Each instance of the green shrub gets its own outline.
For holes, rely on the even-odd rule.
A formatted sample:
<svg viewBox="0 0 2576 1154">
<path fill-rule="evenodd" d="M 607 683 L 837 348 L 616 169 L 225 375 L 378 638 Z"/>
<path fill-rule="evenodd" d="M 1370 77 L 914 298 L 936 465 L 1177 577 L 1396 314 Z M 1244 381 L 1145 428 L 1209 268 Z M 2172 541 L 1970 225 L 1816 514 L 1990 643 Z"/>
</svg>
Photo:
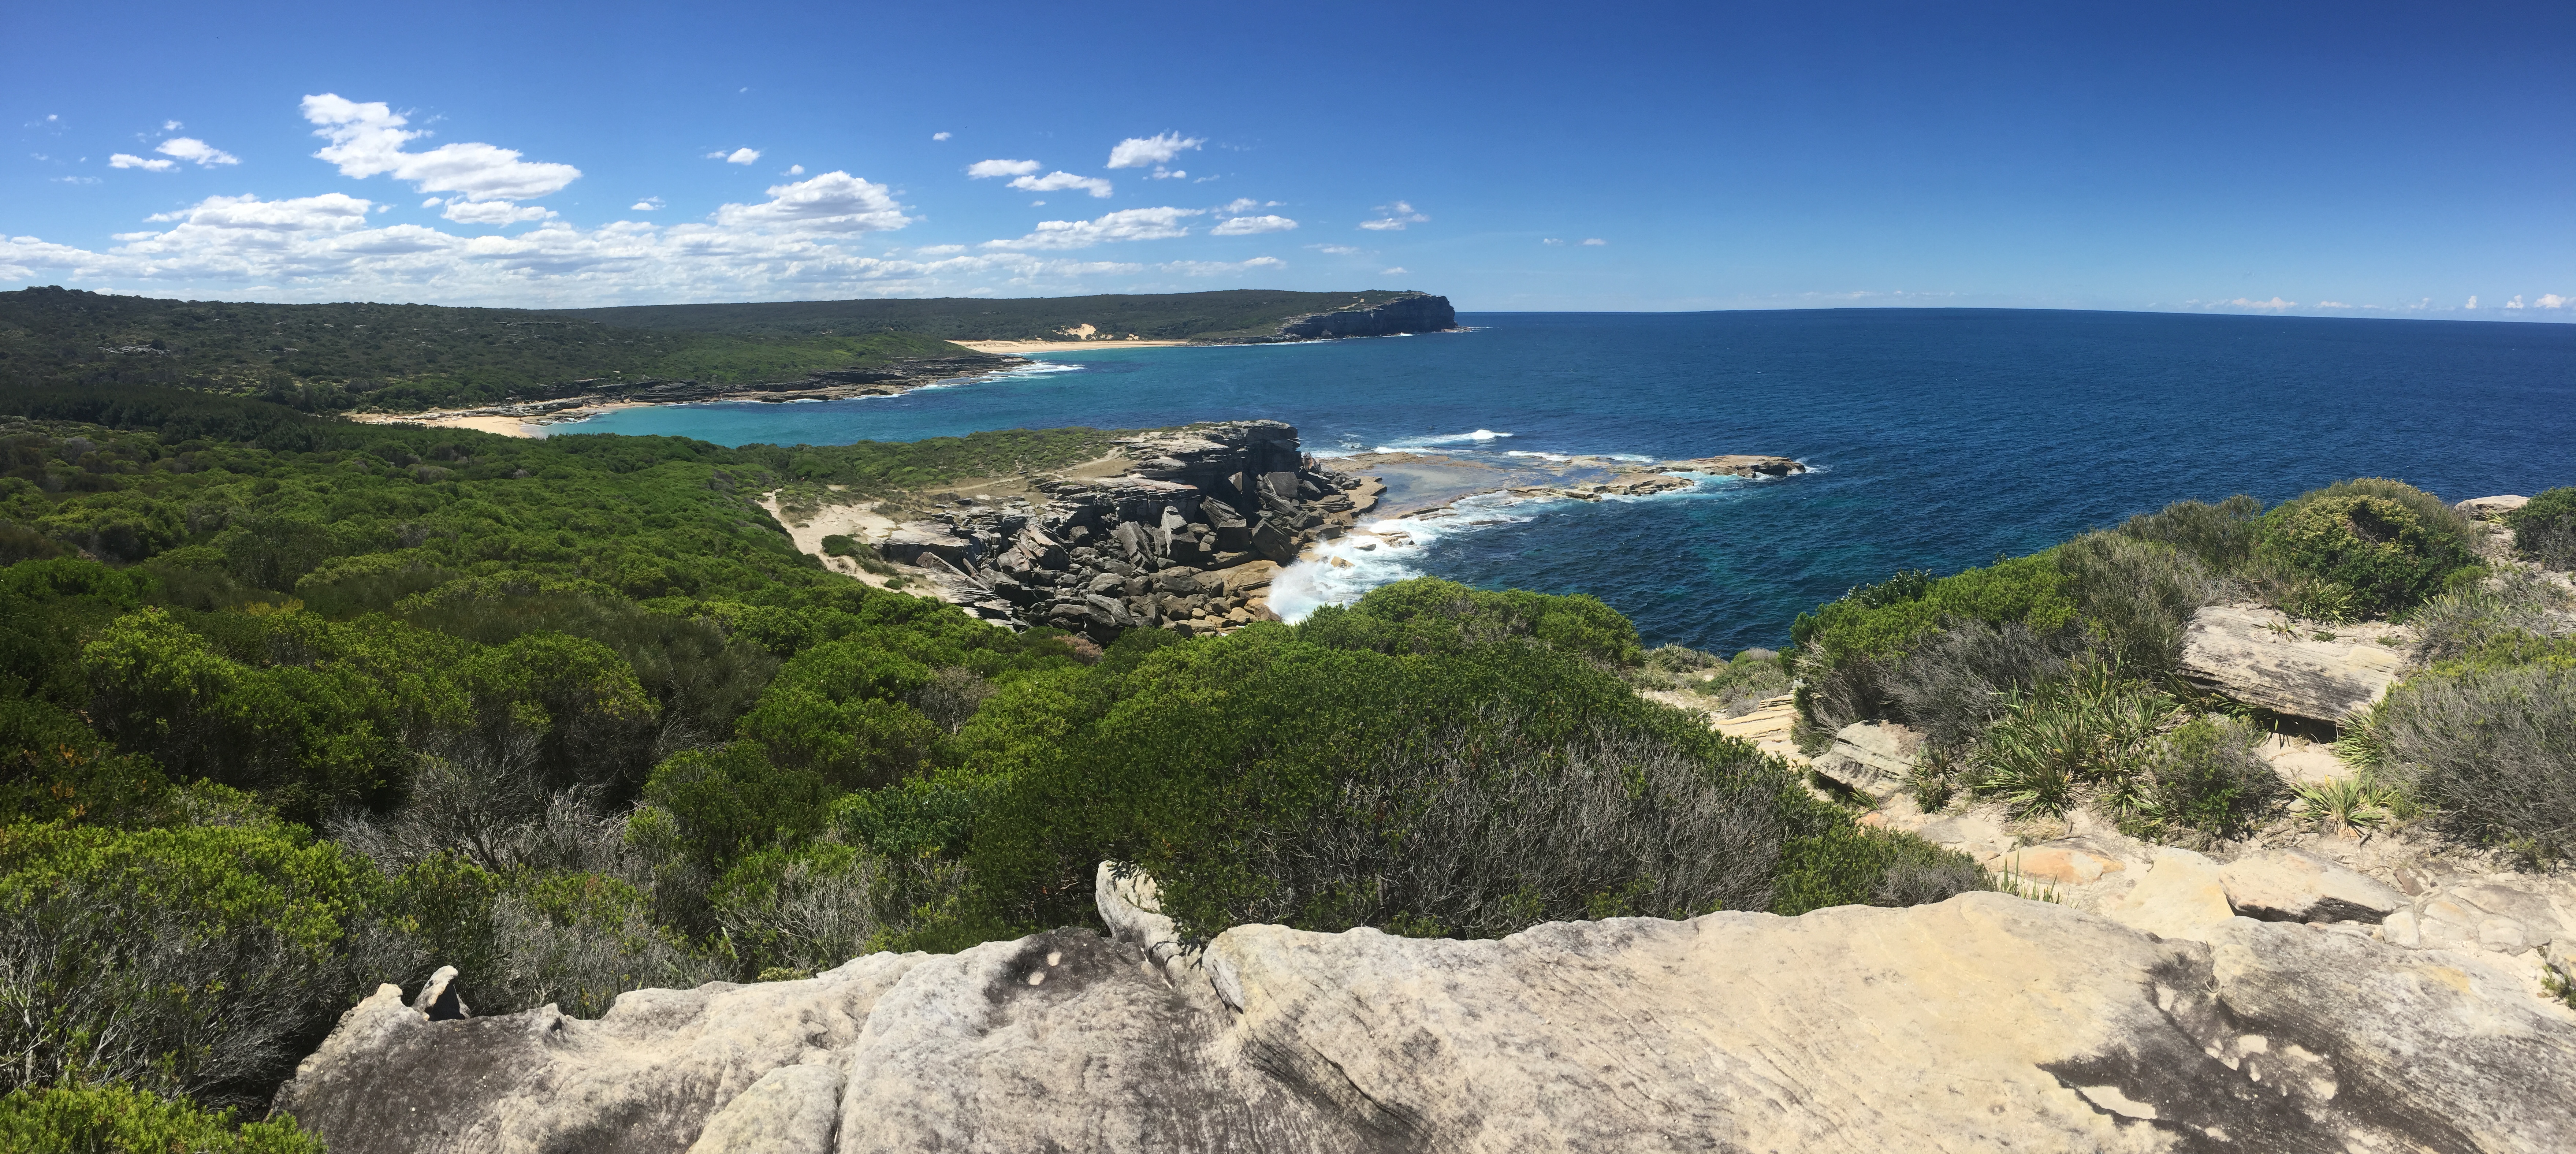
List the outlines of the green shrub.
<svg viewBox="0 0 2576 1154">
<path fill-rule="evenodd" d="M 1891 702 L 1893 669 L 1918 643 L 1953 621 L 1976 620 L 1994 627 L 2016 622 L 2037 637 L 2052 637 L 2075 622 L 2076 604 L 2064 593 L 2064 576 L 2051 553 L 2041 553 L 1935 579 L 1918 571 L 1901 572 L 1882 583 L 1860 588 L 1810 614 L 1801 613 L 1792 626 L 1799 675 L 1809 683 L 1799 694 L 1799 709 L 1811 724 L 1830 731 L 1856 720 L 1881 716 Z"/>
<path fill-rule="evenodd" d="M 2408 618 L 2418 637 L 2413 656 L 2427 665 L 2472 659 L 2485 664 L 2520 664 L 2530 659 L 2523 652 L 2546 642 L 2547 635 L 2560 628 L 2570 600 L 2563 587 L 2525 571 L 2510 570 L 2486 581 L 2467 584 L 2433 597 Z"/>
<path fill-rule="evenodd" d="M 888 784 L 920 769 L 929 759 L 942 728 L 914 705 L 938 678 L 925 663 L 878 647 L 871 637 L 853 637 L 816 645 L 786 662 L 754 708 L 740 720 L 738 733 L 762 744 L 775 764 L 812 770 L 842 789 Z"/>
<path fill-rule="evenodd" d="M 1632 622 L 1589 595 L 1556 596 L 1518 590 L 1486 591 L 1435 578 L 1418 578 L 1377 587 L 1350 606 L 1321 608 L 1300 627 L 1303 635 L 1322 644 L 1390 653 L 1454 653 L 1510 637 L 1528 637 L 1559 649 L 1611 665 L 1635 666 L 1645 654 Z"/>
<path fill-rule="evenodd" d="M 0 1096 L 0 1150 L 70 1154 L 324 1154 L 320 1138 L 301 1131 L 291 1116 L 263 1122 L 237 1122 L 235 1108 L 209 1112 L 183 1099 L 167 1099 L 129 1085 L 63 1085 L 19 1088 Z"/>
<path fill-rule="evenodd" d="M 672 757 L 655 769 L 643 795 L 647 804 L 670 817 L 680 852 L 718 872 L 741 855 L 772 846 L 794 842 L 819 831 L 828 816 L 828 804 L 841 793 L 815 770 L 773 765 L 757 742 L 739 741 L 715 749 L 690 751 Z"/>
<path fill-rule="evenodd" d="M 955 920 L 963 893 L 964 871 L 953 861 L 933 857 L 893 862 L 859 847 L 825 841 L 794 849 L 771 849 L 745 857 L 719 881 L 711 897 L 715 916 L 743 971 L 792 970 L 809 974 L 829 970 L 865 953 L 899 947 L 926 926 Z"/>
<path fill-rule="evenodd" d="M 2563 570 L 2576 569 L 2576 487 L 2561 486 L 2543 491 L 2521 508 L 2510 513 L 2505 520 L 2513 528 L 2516 552 L 2550 569 Z"/>
<path fill-rule="evenodd" d="M 2474 840 L 2515 850 L 2540 861 L 2558 860 L 2576 853 L 2576 639 L 2532 643 L 2516 654 L 2520 662 L 2462 660 L 2446 663 L 2397 685 L 2360 723 L 2357 744 L 2366 747 L 2365 759 L 2389 770 L 2411 795 L 2447 825 Z"/>
<path fill-rule="evenodd" d="M 2170 674 L 2179 663 L 2188 626 L 2197 609 L 2222 599 L 2225 584 L 2193 550 L 2152 539 L 2142 539 L 2123 533 L 2089 533 L 2059 547 L 2055 554 L 2066 579 L 2066 591 L 2078 606 L 2092 651 L 2131 677 L 2151 680 Z"/>
<path fill-rule="evenodd" d="M 2238 494 L 2214 505 L 2193 499 L 2171 504 L 2156 513 L 2135 515 L 2119 526 L 2119 534 L 2136 540 L 2163 544 L 2193 557 L 2214 574 L 2234 573 L 2253 559 L 2261 534 L 2261 503 L 2253 496 Z"/>
<path fill-rule="evenodd" d="M 2433 496 L 2397 481 L 2362 479 L 2338 483 L 2285 502 L 2264 516 L 2258 557 L 2282 568 L 2300 579 L 2288 594 L 2288 608 L 2302 615 L 2328 621 L 2370 619 L 2412 608 L 2441 589 L 2446 577 L 2475 561 L 2466 519 Z"/>
<path fill-rule="evenodd" d="M 1935 751 L 1952 752 L 1971 746 L 2008 707 L 2009 695 L 2063 676 L 2074 638 L 2065 633 L 2045 638 L 2018 622 L 2006 622 L 1999 628 L 1975 619 L 1953 619 L 1950 627 L 1923 640 L 1897 664 L 1887 693 L 1899 716 L 1923 734 Z"/>
<path fill-rule="evenodd" d="M 1783 847 L 1783 858 L 1772 895 L 1770 912 L 1790 916 L 1832 906 L 1862 904 L 1895 907 L 1934 903 L 1962 893 L 1996 888 L 1993 878 L 1966 854 L 1942 848 L 1909 833 L 1862 829 L 1838 814 L 1815 821 L 1811 832 L 1790 838 Z"/>
<path fill-rule="evenodd" d="M 289 825 L 123 830 L 18 824 L 0 828 L 0 1050 L 13 1056 L 0 1075 L 12 1087 L 44 1086 L 74 1074 L 211 1100 L 260 1100 L 366 984 L 345 953 L 350 931 L 365 922 L 383 894 L 383 879 L 366 863 Z"/>
<path fill-rule="evenodd" d="M 2001 798 L 2017 817 L 2064 815 L 2078 803 L 2082 792 L 2102 786 L 2121 787 L 2146 769 L 2156 729 L 2175 707 L 2170 697 L 2122 680 L 2106 667 L 2093 664 L 2029 693 L 2011 694 L 2005 716 L 1983 735 L 1973 757 L 1981 769 L 1971 786 L 1977 794 Z"/>
<path fill-rule="evenodd" d="M 2178 828 L 2221 839 L 2238 839 L 2278 809 L 2290 792 L 2279 776 L 2255 751 L 2262 737 L 2253 728 L 2236 719 L 2203 717 L 2180 725 L 2160 738 L 2140 775 L 2106 789 L 2105 803 L 2133 835 L 2156 839 Z"/>
</svg>

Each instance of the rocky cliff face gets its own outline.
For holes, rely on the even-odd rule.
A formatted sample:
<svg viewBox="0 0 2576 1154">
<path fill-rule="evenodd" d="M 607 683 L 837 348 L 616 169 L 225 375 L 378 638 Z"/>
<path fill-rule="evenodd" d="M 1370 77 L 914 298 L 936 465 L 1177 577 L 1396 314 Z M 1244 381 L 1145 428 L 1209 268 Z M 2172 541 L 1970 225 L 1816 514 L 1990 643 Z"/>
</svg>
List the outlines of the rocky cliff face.
<svg viewBox="0 0 2576 1154">
<path fill-rule="evenodd" d="M 1456 327 L 1455 311 L 1446 297 L 1417 293 L 1363 309 L 1352 309 L 1304 315 L 1283 322 L 1275 336 L 1241 343 L 1390 335 L 1441 331 Z"/>
<path fill-rule="evenodd" d="M 1124 629 L 1166 625 L 1193 631 L 1241 624 L 1259 614 L 1258 593 L 1272 567 L 1294 561 L 1301 547 L 1328 525 L 1345 524 L 1361 505 L 1350 494 L 1362 481 L 1321 467 L 1298 450 L 1296 428 L 1277 421 L 1241 421 L 1154 431 L 1119 443 L 1131 465 L 1122 476 L 1042 481 L 1046 501 L 977 505 L 904 525 L 876 547 L 887 561 L 929 569 L 949 582 L 951 595 L 989 618 L 1062 627 L 1105 642 Z"/>
<path fill-rule="evenodd" d="M 668 1152 L 1521 1150 L 2558 1151 L 2576 1148 L 2576 1015 L 2478 954 L 2403 948 L 2330 926 L 2229 916 L 2230 882 L 2207 860 L 2172 850 L 2110 917 L 1984 892 L 1913 909 L 1837 908 L 1794 918 L 1739 913 L 1546 925 L 1494 942 L 1236 927 L 1195 955 L 1180 952 L 1145 880 L 1101 871 L 1098 898 L 1114 938 L 1072 928 L 947 955 L 871 955 L 808 981 L 628 993 L 596 1023 L 546 1010 L 435 1022 L 389 985 L 351 1011 L 278 1101 L 340 1154 L 440 1151 Z M 2270 879 L 2265 912 L 2301 901 L 2297 877 Z"/>
</svg>

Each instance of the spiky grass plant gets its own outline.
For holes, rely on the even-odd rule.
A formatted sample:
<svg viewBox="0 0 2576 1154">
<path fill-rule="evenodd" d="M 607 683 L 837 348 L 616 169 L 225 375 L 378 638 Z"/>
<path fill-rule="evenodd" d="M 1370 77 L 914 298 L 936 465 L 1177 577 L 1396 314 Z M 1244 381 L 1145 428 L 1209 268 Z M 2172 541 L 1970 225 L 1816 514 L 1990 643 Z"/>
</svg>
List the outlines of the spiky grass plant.
<svg viewBox="0 0 2576 1154">
<path fill-rule="evenodd" d="M 2007 712 L 1980 740 L 1976 760 L 1984 767 L 1972 787 L 1977 794 L 2002 799 L 2015 818 L 2061 817 L 2076 805 L 2081 792 L 2093 788 L 2124 789 L 2144 771 L 2156 733 L 2177 708 L 2173 698 L 2137 683 L 2123 681 L 2110 666 L 2086 663 L 2063 680 L 2007 695 Z"/>
</svg>

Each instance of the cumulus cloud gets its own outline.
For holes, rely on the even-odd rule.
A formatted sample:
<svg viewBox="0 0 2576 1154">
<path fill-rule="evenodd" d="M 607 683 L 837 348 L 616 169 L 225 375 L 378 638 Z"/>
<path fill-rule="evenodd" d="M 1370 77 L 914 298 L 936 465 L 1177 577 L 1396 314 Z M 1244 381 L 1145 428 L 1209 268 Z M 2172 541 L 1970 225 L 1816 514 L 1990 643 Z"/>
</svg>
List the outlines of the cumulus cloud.
<svg viewBox="0 0 2576 1154">
<path fill-rule="evenodd" d="M 1112 194 L 1112 183 L 1104 179 L 1079 176 L 1061 171 L 1054 171 L 1043 177 L 1023 175 L 1011 180 L 1010 187 L 1037 192 L 1052 192 L 1073 189 L 1085 190 L 1094 198 L 1106 198 Z"/>
<path fill-rule="evenodd" d="M 346 232 L 362 228 L 372 202 L 338 193 L 266 202 L 252 195 L 210 197 L 190 208 L 148 216 L 147 221 L 177 225 L 169 234 L 125 234 L 129 236 L 175 236 L 197 230 L 244 230 L 281 233 Z"/>
<path fill-rule="evenodd" d="M 935 141 L 946 141 L 952 138 L 952 133 L 945 131 L 940 131 L 933 134 L 931 138 Z"/>
<path fill-rule="evenodd" d="M 1213 235 L 1231 236 L 1288 231 L 1298 227 L 1298 223 L 1292 219 L 1276 215 L 1232 217 L 1217 224 L 1210 230 Z"/>
<path fill-rule="evenodd" d="M 314 134 L 331 142 L 314 156 L 336 165 L 342 174 L 359 180 L 384 173 L 413 183 L 416 191 L 459 193 L 471 201 L 532 199 L 559 191 L 582 174 L 572 165 L 523 161 L 519 152 L 482 143 L 452 143 L 424 152 L 405 152 L 401 146 L 425 133 L 403 127 L 409 122 L 382 102 L 357 103 L 328 93 L 304 98 L 302 106 L 306 120 L 318 126 Z"/>
<path fill-rule="evenodd" d="M 237 157 L 213 147 L 198 139 L 187 137 L 174 137 L 163 142 L 154 150 L 164 155 L 203 166 L 222 165 L 237 165 L 239 161 Z"/>
<path fill-rule="evenodd" d="M 798 182 L 769 187 L 770 201 L 758 205 L 726 204 L 719 208 L 714 217 L 719 225 L 830 233 L 855 233 L 899 229 L 911 223 L 886 187 L 836 170 Z"/>
<path fill-rule="evenodd" d="M 1608 242 L 1604 239 L 1600 238 L 1586 238 L 1581 243 L 1585 246 L 1606 246 Z"/>
<path fill-rule="evenodd" d="M 2570 301 L 2567 297 L 2557 294 L 2542 294 L 2535 302 L 2535 307 L 2546 309 L 2560 309 L 2568 307 Z"/>
<path fill-rule="evenodd" d="M 1375 231 L 1404 230 L 1409 224 L 1427 222 L 1430 218 L 1416 210 L 1406 201 L 1399 200 L 1387 205 L 1378 206 L 1379 218 L 1361 222 L 1359 228 Z"/>
<path fill-rule="evenodd" d="M 1229 216 L 1246 213 L 1257 208 L 1280 206 L 1284 202 L 1274 201 L 1263 202 L 1247 197 L 1233 200 L 1215 210 L 1220 214 Z"/>
<path fill-rule="evenodd" d="M 1547 246 L 1564 246 L 1567 242 L 1560 238 L 1542 238 L 1541 243 Z"/>
<path fill-rule="evenodd" d="M 665 205 L 660 197 L 647 197 L 630 206 L 630 211 L 657 211 Z"/>
<path fill-rule="evenodd" d="M 550 219 L 557 215 L 552 211 L 535 205 L 522 206 L 506 201 L 477 202 L 460 199 L 449 204 L 441 215 L 447 220 L 468 224 L 500 226 Z"/>
<path fill-rule="evenodd" d="M 183 127 L 182 122 L 172 119 L 166 120 L 163 126 L 163 131 L 168 132 L 175 132 Z"/>
<path fill-rule="evenodd" d="M 1034 174 L 1042 166 L 1035 159 L 987 159 L 970 164 L 966 169 L 968 177 L 976 179 Z"/>
<path fill-rule="evenodd" d="M 2525 308 L 2521 294 L 2517 294 L 2501 307 L 2508 310 L 2521 310 Z"/>
<path fill-rule="evenodd" d="M 176 166 L 176 161 L 165 159 L 149 159 L 131 154 L 117 153 L 111 155 L 109 166 L 120 169 L 137 168 L 149 171 L 164 172 L 173 170 Z"/>
<path fill-rule="evenodd" d="M 1110 169 L 1141 168 L 1168 163 L 1177 157 L 1180 152 L 1198 148 L 1205 143 L 1203 138 L 1185 138 L 1174 132 L 1166 132 L 1152 137 L 1124 139 L 1113 148 L 1106 165 Z"/>
<path fill-rule="evenodd" d="M 1254 270 L 1285 267 L 1285 262 L 1265 255 L 1238 262 L 1180 261 L 1162 263 L 1153 266 L 1160 271 L 1191 276 L 1237 275 Z"/>
<path fill-rule="evenodd" d="M 1015 240 L 992 240 L 981 246 L 987 249 L 1077 249 L 1108 242 L 1178 238 L 1188 233 L 1184 218 L 1201 215 L 1204 210 L 1160 207 L 1119 210 L 1088 221 L 1041 221 L 1032 233 Z"/>
<path fill-rule="evenodd" d="M 709 153 L 709 158 L 718 158 L 732 164 L 747 165 L 754 163 L 763 155 L 761 151 L 747 147 L 743 147 L 727 153 L 721 151 Z"/>
<path fill-rule="evenodd" d="M 2467 300 L 2464 306 L 2465 310 L 2476 310 L 2478 307 L 2478 297 L 2472 294 Z"/>
</svg>

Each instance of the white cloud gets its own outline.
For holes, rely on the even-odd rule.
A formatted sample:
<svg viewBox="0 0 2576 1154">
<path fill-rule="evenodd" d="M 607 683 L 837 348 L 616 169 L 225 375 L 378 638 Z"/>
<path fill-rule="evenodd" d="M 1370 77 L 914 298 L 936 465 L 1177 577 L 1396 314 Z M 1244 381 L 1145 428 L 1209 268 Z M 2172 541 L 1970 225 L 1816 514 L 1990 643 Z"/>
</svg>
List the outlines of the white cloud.
<svg viewBox="0 0 2576 1154">
<path fill-rule="evenodd" d="M 1252 258 L 1241 262 L 1177 261 L 1158 264 L 1154 267 L 1161 271 L 1191 276 L 1237 275 L 1256 270 L 1285 267 L 1285 262 L 1267 256 Z"/>
<path fill-rule="evenodd" d="M 886 187 L 836 170 L 799 182 L 769 187 L 770 201 L 757 205 L 725 204 L 714 214 L 718 225 L 779 229 L 804 232 L 853 233 L 899 229 L 910 223 Z"/>
<path fill-rule="evenodd" d="M 1219 214 L 1230 215 L 1242 214 L 1257 208 L 1282 206 L 1283 202 L 1273 200 L 1265 202 L 1245 197 L 1233 200 L 1215 210 Z"/>
<path fill-rule="evenodd" d="M 2559 309 L 2567 307 L 2570 303 L 2570 298 L 2557 294 L 2542 294 L 2535 302 L 2535 307 L 2546 309 Z"/>
<path fill-rule="evenodd" d="M 148 221 L 177 225 L 170 233 L 127 235 L 148 236 L 172 236 L 195 230 L 246 230 L 283 233 L 342 232 L 363 228 L 371 202 L 335 192 L 317 196 L 264 202 L 252 195 L 210 197 L 189 209 L 149 216 Z"/>
<path fill-rule="evenodd" d="M 1381 275 L 1402 275 L 1407 274 L 1409 270 L 1401 266 L 1396 266 L 1381 270 Z"/>
<path fill-rule="evenodd" d="M 1052 192 L 1070 189 L 1085 189 L 1094 198 L 1106 198 L 1112 194 L 1112 184 L 1104 179 L 1079 176 L 1061 171 L 1054 171 L 1043 177 L 1021 175 L 1010 182 L 1010 187 L 1037 192 Z"/>
<path fill-rule="evenodd" d="M 1376 210 L 1381 218 L 1360 222 L 1359 228 L 1375 231 L 1402 230 L 1412 223 L 1426 222 L 1431 218 L 1415 210 L 1407 201 L 1398 200 L 1388 205 L 1379 206 Z"/>
<path fill-rule="evenodd" d="M 2327 301 L 2320 301 L 2314 307 L 2320 309 L 2349 310 L 2355 307 L 2345 302 Z"/>
<path fill-rule="evenodd" d="M 554 218 L 557 214 L 540 206 L 529 205 L 523 206 L 505 201 L 472 202 L 461 199 L 450 204 L 441 215 L 448 220 L 461 223 L 494 226 L 510 225 Z"/>
<path fill-rule="evenodd" d="M 431 197 L 424 200 L 420 207 L 425 208 L 423 209 L 437 207 L 444 203 L 444 198 L 438 197 Z"/>
<path fill-rule="evenodd" d="M 2464 308 L 2468 310 L 2476 310 L 2478 307 L 2478 297 L 2472 294 L 2467 300 Z"/>
<path fill-rule="evenodd" d="M 1246 216 L 1230 218 L 1219 223 L 1210 230 L 1213 235 L 1231 236 L 1288 231 L 1298 227 L 1298 223 L 1291 219 L 1275 215 L 1263 215 L 1258 217 Z"/>
<path fill-rule="evenodd" d="M 384 174 L 413 183 L 417 192 L 458 192 L 471 201 L 532 199 L 558 192 L 582 174 L 572 165 L 523 161 L 519 152 L 482 143 L 455 143 L 424 152 L 405 152 L 402 145 L 426 133 L 404 127 L 409 122 L 382 102 L 357 103 L 329 93 L 304 97 L 301 107 L 306 120 L 318 126 L 314 134 L 331 142 L 314 156 L 336 165 L 343 175 L 359 179 Z"/>
<path fill-rule="evenodd" d="M 2521 294 L 2516 294 L 2502 307 L 2508 310 L 2521 310 L 2525 308 Z"/>
<path fill-rule="evenodd" d="M 748 165 L 757 161 L 763 153 L 748 147 L 742 147 L 728 153 L 721 151 L 711 152 L 706 155 L 711 159 L 721 159 L 731 164 Z"/>
<path fill-rule="evenodd" d="M 1362 250 L 1356 247 L 1331 244 L 1316 244 L 1309 247 L 1327 254 L 1338 255 L 1359 254 Z"/>
<path fill-rule="evenodd" d="M 646 212 L 657 211 L 666 205 L 660 197 L 647 197 L 630 206 L 630 211 L 641 211 Z"/>
<path fill-rule="evenodd" d="M 184 126 L 180 121 L 173 119 L 171 120 L 166 120 L 163 126 L 163 131 L 168 132 L 176 131 Z"/>
<path fill-rule="evenodd" d="M 1560 238 L 1542 238 L 1541 244 L 1548 246 L 1563 246 L 1567 242 Z"/>
<path fill-rule="evenodd" d="M 1140 168 L 1171 162 L 1181 151 L 1199 148 L 1204 142 L 1203 138 L 1185 138 L 1176 133 L 1167 132 L 1146 138 L 1127 138 L 1114 147 L 1106 164 L 1109 169 Z"/>
<path fill-rule="evenodd" d="M 173 137 L 157 146 L 156 151 L 164 155 L 195 163 L 201 166 L 222 165 L 235 165 L 240 162 L 235 156 L 213 147 L 198 139 L 186 137 Z"/>
<path fill-rule="evenodd" d="M 1585 246 L 1606 246 L 1608 242 L 1604 239 L 1600 238 L 1587 238 L 1580 243 Z"/>
<path fill-rule="evenodd" d="M 116 153 L 111 155 L 110 166 L 117 169 L 138 168 L 149 171 L 164 172 L 173 170 L 176 166 L 176 162 L 168 159 L 148 159 L 127 153 Z"/>
<path fill-rule="evenodd" d="M 2297 302 L 2286 301 L 2277 295 L 2269 300 L 2258 301 L 2240 297 L 2224 303 L 2237 307 L 2276 310 L 2283 310 L 2298 307 Z"/>
<path fill-rule="evenodd" d="M 968 177 L 976 179 L 1010 176 L 1022 176 L 1035 173 L 1042 165 L 1034 159 L 1015 160 L 1011 159 L 987 159 L 970 164 L 966 169 Z"/>
<path fill-rule="evenodd" d="M 1119 210 L 1089 221 L 1039 221 L 1035 231 L 1017 240 L 992 240 L 980 246 L 987 249 L 1075 249 L 1108 242 L 1178 238 L 1188 233 L 1184 218 L 1201 215 L 1204 210 L 1162 207 Z"/>
<path fill-rule="evenodd" d="M 945 131 L 933 133 L 931 138 L 935 141 L 946 141 L 952 138 L 952 133 Z"/>
<path fill-rule="evenodd" d="M 941 245 L 925 246 L 916 249 L 916 254 L 926 256 L 940 256 L 960 253 L 966 251 L 966 246 L 959 244 L 945 244 Z"/>
<path fill-rule="evenodd" d="M 801 164 L 796 164 L 791 166 L 785 175 L 803 175 L 806 171 Z"/>
</svg>

